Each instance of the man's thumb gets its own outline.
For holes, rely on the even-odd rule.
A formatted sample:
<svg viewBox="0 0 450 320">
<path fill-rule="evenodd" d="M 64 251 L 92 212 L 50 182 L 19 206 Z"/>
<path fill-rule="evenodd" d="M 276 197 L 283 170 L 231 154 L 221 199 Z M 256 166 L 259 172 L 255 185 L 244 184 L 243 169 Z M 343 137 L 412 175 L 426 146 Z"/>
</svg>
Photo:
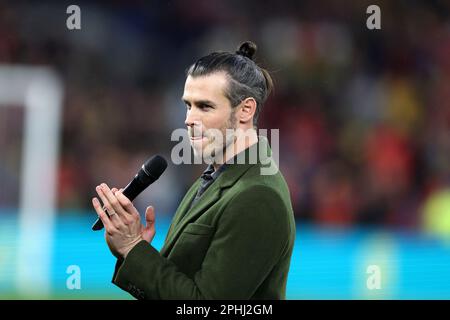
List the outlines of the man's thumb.
<svg viewBox="0 0 450 320">
<path fill-rule="evenodd" d="M 145 213 L 145 218 L 147 226 L 149 226 L 153 224 L 155 220 L 155 216 L 154 209 L 152 206 L 148 206 Z"/>
</svg>

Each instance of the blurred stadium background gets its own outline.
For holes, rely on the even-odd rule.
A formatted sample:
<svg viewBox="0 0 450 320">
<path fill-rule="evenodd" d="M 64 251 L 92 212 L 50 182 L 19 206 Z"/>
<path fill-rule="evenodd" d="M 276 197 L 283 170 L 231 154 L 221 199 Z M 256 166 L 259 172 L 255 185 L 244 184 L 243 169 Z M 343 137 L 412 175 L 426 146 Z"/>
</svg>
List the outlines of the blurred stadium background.
<svg viewBox="0 0 450 320">
<path fill-rule="evenodd" d="M 183 90 L 185 68 L 198 57 L 215 50 L 234 50 L 241 41 L 252 40 L 258 44 L 257 61 L 272 72 L 276 89 L 262 113 L 259 128 L 280 128 L 280 167 L 288 182 L 297 221 L 297 236 L 288 284 L 287 299 L 450 299 L 450 76 L 450 5 L 448 1 L 339 1 L 335 0 L 279 1 L 162 0 L 158 1 L 4 1 L 0 2 L 0 299 L 127 299 L 131 297 L 110 283 L 114 261 L 105 244 L 102 233 L 93 233 L 90 228 L 96 217 L 90 203 L 96 184 L 105 181 L 111 186 L 124 186 L 148 156 L 159 153 L 169 158 L 174 142 L 170 141 L 171 131 L 184 126 L 184 107 L 180 99 Z M 141 211 L 149 202 L 155 206 L 157 214 L 157 236 L 153 243 L 160 249 L 172 216 L 184 193 L 203 168 L 199 166 L 170 164 L 161 179 L 142 194 L 135 203 Z M 21 103 L 10 98 L 22 90 L 11 70 L 43 70 L 44 78 L 34 78 L 37 90 Z M 68 30 L 66 9 L 71 3 L 81 7 L 81 30 Z M 368 30 L 366 9 L 372 3 L 381 7 L 381 30 Z M 81 289 L 69 290 L 66 284 L 69 266 L 79 266 L 81 273 Z M 377 265 L 381 271 L 381 289 L 369 291 L 367 267 Z M 48 110 L 34 113 L 36 122 L 30 125 L 32 110 Z M 44 104 L 41 109 L 30 106 L 36 100 Z M 32 149 L 36 158 L 27 158 Z"/>
</svg>

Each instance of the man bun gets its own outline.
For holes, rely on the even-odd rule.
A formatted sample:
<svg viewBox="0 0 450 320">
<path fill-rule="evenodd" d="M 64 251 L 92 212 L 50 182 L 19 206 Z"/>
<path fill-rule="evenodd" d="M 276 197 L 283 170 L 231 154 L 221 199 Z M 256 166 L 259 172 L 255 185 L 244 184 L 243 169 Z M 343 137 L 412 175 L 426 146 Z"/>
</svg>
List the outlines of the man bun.
<svg viewBox="0 0 450 320">
<path fill-rule="evenodd" d="M 236 54 L 241 55 L 250 59 L 253 60 L 253 58 L 257 50 L 257 48 L 256 44 L 250 41 L 246 41 L 241 44 L 236 52 Z"/>
</svg>

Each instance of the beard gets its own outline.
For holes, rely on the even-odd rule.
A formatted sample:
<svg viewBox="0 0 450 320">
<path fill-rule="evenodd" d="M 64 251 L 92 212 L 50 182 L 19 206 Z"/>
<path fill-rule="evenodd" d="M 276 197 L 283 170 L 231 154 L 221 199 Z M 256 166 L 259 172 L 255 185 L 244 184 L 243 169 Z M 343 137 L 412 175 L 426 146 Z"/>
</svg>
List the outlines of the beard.
<svg viewBox="0 0 450 320">
<path fill-rule="evenodd" d="M 225 157 L 225 153 L 228 148 L 233 145 L 236 140 L 236 136 L 235 134 L 237 126 L 236 125 L 235 113 L 236 112 L 232 111 L 228 119 L 221 128 L 214 128 L 208 129 L 203 132 L 203 136 L 207 139 L 206 143 L 203 147 L 203 144 L 199 145 L 192 144 L 194 152 L 194 157 L 199 158 L 203 161 L 208 164 L 217 163 L 223 163 Z"/>
</svg>

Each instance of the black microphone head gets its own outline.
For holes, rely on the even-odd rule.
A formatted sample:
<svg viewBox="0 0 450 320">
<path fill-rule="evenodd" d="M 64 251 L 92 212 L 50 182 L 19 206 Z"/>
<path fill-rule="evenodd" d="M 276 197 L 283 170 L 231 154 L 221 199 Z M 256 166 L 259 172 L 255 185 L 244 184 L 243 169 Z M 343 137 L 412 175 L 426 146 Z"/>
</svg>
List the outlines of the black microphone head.
<svg viewBox="0 0 450 320">
<path fill-rule="evenodd" d="M 144 164 L 142 168 L 147 175 L 157 180 L 165 170 L 167 167 L 167 162 L 163 157 L 159 155 L 156 155 L 151 158 L 147 160 Z"/>
<path fill-rule="evenodd" d="M 167 161 L 162 157 L 157 155 L 147 160 L 131 182 L 124 188 L 123 193 L 131 202 L 146 188 L 152 183 L 158 179 L 167 167 Z M 103 224 L 100 218 L 95 223 L 92 228 L 94 231 L 103 229 Z"/>
</svg>

